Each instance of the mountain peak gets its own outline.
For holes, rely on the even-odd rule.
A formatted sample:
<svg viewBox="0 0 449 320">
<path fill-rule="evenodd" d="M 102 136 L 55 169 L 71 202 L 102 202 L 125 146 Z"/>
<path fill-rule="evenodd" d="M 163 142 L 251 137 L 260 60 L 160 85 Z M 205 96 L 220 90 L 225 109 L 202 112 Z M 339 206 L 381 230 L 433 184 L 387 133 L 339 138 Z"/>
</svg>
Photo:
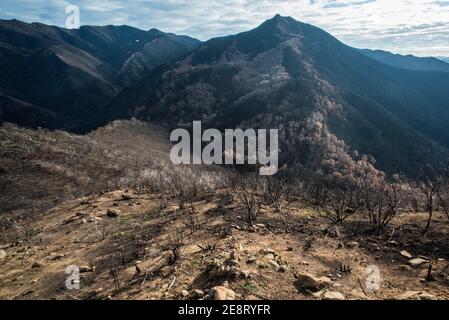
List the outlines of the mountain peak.
<svg viewBox="0 0 449 320">
<path fill-rule="evenodd" d="M 274 17 L 264 22 L 261 26 L 263 29 L 270 30 L 275 33 L 284 35 L 301 34 L 302 32 L 302 23 L 289 16 L 281 16 L 280 14 L 276 14 Z"/>
<path fill-rule="evenodd" d="M 292 23 L 300 23 L 291 17 L 289 16 L 281 16 L 280 14 L 276 14 L 272 19 L 268 20 L 269 21 L 273 22 L 277 24 L 283 23 L 287 24 Z"/>
</svg>

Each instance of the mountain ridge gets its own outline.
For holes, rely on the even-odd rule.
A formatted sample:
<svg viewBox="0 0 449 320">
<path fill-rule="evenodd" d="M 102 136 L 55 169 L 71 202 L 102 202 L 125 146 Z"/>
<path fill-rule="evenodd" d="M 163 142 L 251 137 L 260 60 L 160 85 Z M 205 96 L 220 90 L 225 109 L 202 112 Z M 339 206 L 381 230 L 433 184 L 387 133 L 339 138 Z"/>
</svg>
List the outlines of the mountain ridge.
<svg viewBox="0 0 449 320">
<path fill-rule="evenodd" d="M 449 72 L 449 63 L 443 60 L 439 59 L 435 57 L 418 57 L 411 55 L 405 55 L 395 54 L 387 51 L 381 50 L 362 49 L 358 49 L 361 53 L 378 61 L 387 65 L 404 69 L 415 71 L 438 71 Z"/>
<path fill-rule="evenodd" d="M 16 20 L 0 20 L 0 56 L 3 62 L 0 68 L 0 92 L 13 98 L 0 114 L 0 122 L 10 121 L 34 127 L 44 125 L 38 121 L 41 115 L 36 116 L 36 122 L 31 119 L 5 116 L 14 113 L 14 108 L 21 108 L 19 104 L 15 107 L 12 102 L 15 98 L 24 101 L 31 105 L 37 105 L 55 115 L 48 128 L 64 128 L 70 130 L 86 130 L 85 124 L 92 113 L 98 112 L 98 108 L 110 102 L 112 98 L 126 86 L 138 80 L 147 72 L 161 64 L 177 58 L 187 52 L 200 43 L 197 39 L 165 33 L 156 29 L 145 31 L 127 26 L 83 26 L 78 29 L 68 29 L 36 23 L 29 24 Z M 163 37 L 171 50 L 170 56 L 164 52 L 155 57 L 154 50 L 141 56 L 140 64 L 129 64 L 125 72 L 133 76 L 123 76 L 124 64 L 134 55 L 139 53 L 153 41 Z M 147 61 L 157 58 L 157 63 L 149 64 Z"/>
<path fill-rule="evenodd" d="M 426 166 L 439 167 L 448 154 L 449 136 L 444 132 L 448 118 L 446 101 L 449 97 L 444 88 L 449 87 L 449 74 L 436 72 L 419 72 L 394 68 L 377 61 L 344 44 L 321 29 L 296 21 L 292 18 L 276 16 L 250 31 L 207 41 L 194 50 L 184 59 L 150 74 L 145 80 L 123 91 L 106 109 L 116 117 L 133 117 L 165 123 L 173 127 L 187 124 L 194 120 L 202 119 L 205 124 L 220 128 L 239 126 L 260 125 L 260 119 L 268 117 L 278 120 L 270 120 L 270 125 L 287 131 L 286 126 L 298 127 L 302 131 L 308 131 L 301 142 L 298 137 L 285 137 L 283 148 L 289 150 L 288 145 L 301 145 L 294 153 L 303 152 L 307 139 L 310 143 L 326 145 L 319 153 L 332 153 L 332 144 L 340 145 L 338 161 L 348 161 L 353 151 L 374 156 L 380 169 L 390 172 L 403 172 L 416 175 L 418 169 Z M 298 162 L 298 154 L 289 154 L 290 162 Z M 308 160 L 303 159 L 302 165 L 318 157 L 311 154 Z M 309 125 L 316 120 L 315 127 Z M 319 135 L 318 142 L 313 135 Z"/>
</svg>

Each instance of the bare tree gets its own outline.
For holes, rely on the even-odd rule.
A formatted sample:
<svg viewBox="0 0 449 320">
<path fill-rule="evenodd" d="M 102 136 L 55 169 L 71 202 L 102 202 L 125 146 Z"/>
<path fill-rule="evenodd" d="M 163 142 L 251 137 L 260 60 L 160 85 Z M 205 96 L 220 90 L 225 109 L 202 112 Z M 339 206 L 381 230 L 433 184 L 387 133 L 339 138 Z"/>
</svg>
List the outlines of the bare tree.
<svg viewBox="0 0 449 320">
<path fill-rule="evenodd" d="M 395 181 L 391 182 L 386 181 L 383 177 L 374 181 L 362 181 L 356 184 L 357 188 L 357 202 L 361 209 L 368 217 L 369 221 L 377 230 L 379 232 L 387 226 L 397 214 L 404 198 L 403 185 L 398 177 L 393 177 Z"/>
<path fill-rule="evenodd" d="M 356 196 L 356 192 L 349 188 L 337 188 L 333 189 L 328 189 L 324 196 L 321 198 L 321 202 L 317 207 L 318 211 L 326 218 L 333 223 L 338 224 L 343 224 L 344 221 L 352 215 L 356 213 L 357 209 Z"/>
<path fill-rule="evenodd" d="M 449 165 L 447 165 L 443 170 L 441 176 L 441 182 L 439 190 L 437 194 L 438 202 L 443 211 L 448 219 L 449 221 Z"/>
<path fill-rule="evenodd" d="M 438 177 L 434 178 L 429 178 L 423 179 L 416 183 L 417 188 L 420 192 L 424 198 L 425 202 L 425 209 L 428 213 L 428 217 L 426 226 L 423 231 L 424 234 L 428 232 L 430 228 L 433 215 L 436 203 L 437 196 L 441 189 L 442 183 L 441 178 Z"/>
<path fill-rule="evenodd" d="M 260 209 L 264 201 L 264 197 L 266 188 L 266 184 L 262 178 L 256 174 L 247 174 L 247 175 L 236 177 L 233 182 L 233 185 L 237 193 L 237 196 L 244 207 L 245 211 L 245 217 L 248 224 L 252 226 L 260 213 Z"/>
<path fill-rule="evenodd" d="M 378 202 L 374 217 L 373 223 L 377 228 L 379 232 L 385 228 L 392 220 L 396 216 L 399 211 L 400 206 L 402 202 L 402 198 L 401 185 L 400 183 L 390 182 L 392 183 L 385 183 L 381 186 L 381 190 L 377 194 Z"/>
<path fill-rule="evenodd" d="M 287 207 L 290 205 L 294 197 L 293 191 L 294 191 L 292 183 L 284 176 L 274 176 L 266 179 L 266 187 L 265 198 L 268 204 L 273 207 L 276 213 L 280 213 Z"/>
</svg>

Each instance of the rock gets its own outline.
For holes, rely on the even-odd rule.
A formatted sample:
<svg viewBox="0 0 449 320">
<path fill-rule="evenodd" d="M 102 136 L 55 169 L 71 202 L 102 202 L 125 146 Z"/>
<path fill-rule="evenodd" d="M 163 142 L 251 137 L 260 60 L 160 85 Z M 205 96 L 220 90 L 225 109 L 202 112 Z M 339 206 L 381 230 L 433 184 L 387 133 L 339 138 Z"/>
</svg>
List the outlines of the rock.
<svg viewBox="0 0 449 320">
<path fill-rule="evenodd" d="M 193 290 L 191 294 L 192 298 L 199 299 L 199 298 L 203 298 L 205 294 L 206 293 L 202 290 L 200 289 L 196 289 L 194 290 Z"/>
<path fill-rule="evenodd" d="M 344 245 L 348 248 L 357 248 L 359 245 L 359 243 L 354 241 L 355 242 L 349 242 Z"/>
<path fill-rule="evenodd" d="M 298 289 L 309 289 L 314 291 L 318 291 L 327 287 L 331 285 L 332 281 L 330 278 L 326 277 L 321 277 L 319 278 L 307 273 L 302 273 L 300 274 L 296 274 L 296 279 L 295 284 Z"/>
<path fill-rule="evenodd" d="M 436 300 L 438 299 L 434 296 L 428 293 L 424 293 L 426 292 L 422 293 L 419 296 L 420 300 Z"/>
<path fill-rule="evenodd" d="M 268 254 L 264 257 L 268 260 L 274 260 L 275 259 L 275 255 L 273 254 Z"/>
<path fill-rule="evenodd" d="M 182 290 L 181 292 L 181 296 L 185 298 L 189 296 L 189 292 L 186 290 Z"/>
<path fill-rule="evenodd" d="M 294 251 L 294 248 L 293 247 L 289 247 L 288 246 L 287 251 L 290 252 Z"/>
<path fill-rule="evenodd" d="M 65 225 L 72 223 L 78 220 L 78 217 L 72 217 L 70 218 L 69 218 L 65 220 L 64 220 L 62 224 Z"/>
<path fill-rule="evenodd" d="M 399 245 L 397 241 L 393 240 L 390 241 L 386 243 L 389 245 L 392 246 L 398 246 Z"/>
<path fill-rule="evenodd" d="M 424 264 L 424 263 L 428 263 L 426 262 L 428 261 L 421 258 L 414 258 L 416 259 L 412 259 L 408 261 L 408 264 L 414 268 L 418 267 Z"/>
<path fill-rule="evenodd" d="M 54 254 L 52 258 L 50 259 L 53 260 L 58 260 L 63 258 L 66 256 L 63 254 Z"/>
<path fill-rule="evenodd" d="M 235 259 L 231 259 L 226 262 L 228 264 L 226 265 L 237 267 L 235 266 L 239 266 L 239 261 Z"/>
<path fill-rule="evenodd" d="M 123 193 L 125 194 L 122 194 L 121 198 L 123 199 L 121 200 L 132 200 L 133 198 L 133 196 L 127 193 Z"/>
<path fill-rule="evenodd" d="M 321 291 L 316 292 L 312 294 L 313 297 L 318 299 L 322 297 L 322 296 L 325 292 L 325 290 L 321 290 Z"/>
<path fill-rule="evenodd" d="M 82 266 L 80 267 L 79 268 L 79 272 L 82 273 L 92 272 L 94 268 L 89 266 Z"/>
<path fill-rule="evenodd" d="M 142 261 L 138 260 L 139 261 L 136 261 L 134 266 L 137 274 L 140 274 L 144 269 L 144 265 Z"/>
<path fill-rule="evenodd" d="M 436 297 L 428 293 L 420 291 L 407 291 L 399 295 L 394 298 L 396 300 L 436 300 Z"/>
<path fill-rule="evenodd" d="M 6 252 L 4 250 L 0 250 L 0 261 L 3 261 L 6 257 Z"/>
<path fill-rule="evenodd" d="M 32 268 L 39 268 L 43 266 L 43 264 L 41 262 L 35 261 L 32 266 Z"/>
<path fill-rule="evenodd" d="M 103 292 L 104 289 L 100 287 L 100 288 L 95 289 L 91 291 L 92 296 L 93 295 L 96 295 L 102 292 Z"/>
<path fill-rule="evenodd" d="M 401 265 L 397 268 L 401 271 L 412 271 L 413 269 L 411 266 L 407 265 Z"/>
<path fill-rule="evenodd" d="M 109 217 L 113 218 L 117 217 L 121 214 L 120 210 L 114 209 L 108 209 L 107 212 L 107 217 Z"/>
<path fill-rule="evenodd" d="M 324 300 L 345 300 L 345 297 L 340 292 L 336 292 L 328 291 L 324 294 Z"/>
<path fill-rule="evenodd" d="M 271 254 L 275 255 L 276 253 L 276 251 L 270 248 L 265 248 L 261 250 L 262 253 L 267 254 Z"/>
<path fill-rule="evenodd" d="M 239 277 L 242 279 L 247 279 L 251 278 L 251 272 L 248 270 L 240 270 L 239 273 Z"/>
<path fill-rule="evenodd" d="M 230 260 L 234 260 L 239 261 L 239 257 L 237 252 L 233 250 L 230 254 Z"/>
<path fill-rule="evenodd" d="M 25 291 L 22 295 L 22 296 L 26 296 L 31 294 L 35 292 L 35 290 L 33 289 L 32 289 Z"/>
<path fill-rule="evenodd" d="M 400 252 L 401 255 L 406 258 L 410 259 L 414 258 L 413 257 L 410 253 L 405 250 L 404 250 Z"/>
<path fill-rule="evenodd" d="M 222 301 L 229 300 L 235 300 L 235 293 L 234 291 L 223 286 L 218 286 L 213 288 L 212 288 L 209 293 L 209 296 L 214 300 Z"/>
<path fill-rule="evenodd" d="M 250 257 L 248 260 L 247 258 L 247 264 L 252 264 L 257 262 L 257 257 L 253 256 L 254 257 Z"/>
<path fill-rule="evenodd" d="M 340 238 L 341 236 L 341 232 L 339 228 L 335 227 L 329 227 L 324 230 L 324 234 L 326 234 L 330 236 L 332 238 Z"/>
<path fill-rule="evenodd" d="M 275 269 L 277 272 L 280 268 L 280 265 L 274 260 L 270 260 L 269 262 Z"/>
</svg>

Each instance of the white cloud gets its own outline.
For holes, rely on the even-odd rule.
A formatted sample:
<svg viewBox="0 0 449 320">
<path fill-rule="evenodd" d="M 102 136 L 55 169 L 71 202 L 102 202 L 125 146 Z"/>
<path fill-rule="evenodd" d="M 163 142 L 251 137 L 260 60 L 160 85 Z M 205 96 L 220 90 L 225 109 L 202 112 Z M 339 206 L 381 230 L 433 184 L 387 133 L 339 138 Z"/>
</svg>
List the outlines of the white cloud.
<svg viewBox="0 0 449 320">
<path fill-rule="evenodd" d="M 38 21 L 62 26 L 65 20 L 64 9 L 69 3 L 81 6 L 81 24 L 105 25 L 110 24 L 127 24 L 144 29 L 157 28 L 166 31 L 189 35 L 205 40 L 214 37 L 237 33 L 253 28 L 278 13 L 294 17 L 298 20 L 319 26 L 350 45 L 361 47 L 377 48 L 402 53 L 424 55 L 449 56 L 449 1 L 437 0 L 257 0 L 223 0 L 219 1 L 201 0 L 75 0 L 71 1 L 49 0 L 44 3 L 31 0 L 2 0 L 0 4 L 0 18 L 15 18 L 27 21 Z"/>
</svg>

